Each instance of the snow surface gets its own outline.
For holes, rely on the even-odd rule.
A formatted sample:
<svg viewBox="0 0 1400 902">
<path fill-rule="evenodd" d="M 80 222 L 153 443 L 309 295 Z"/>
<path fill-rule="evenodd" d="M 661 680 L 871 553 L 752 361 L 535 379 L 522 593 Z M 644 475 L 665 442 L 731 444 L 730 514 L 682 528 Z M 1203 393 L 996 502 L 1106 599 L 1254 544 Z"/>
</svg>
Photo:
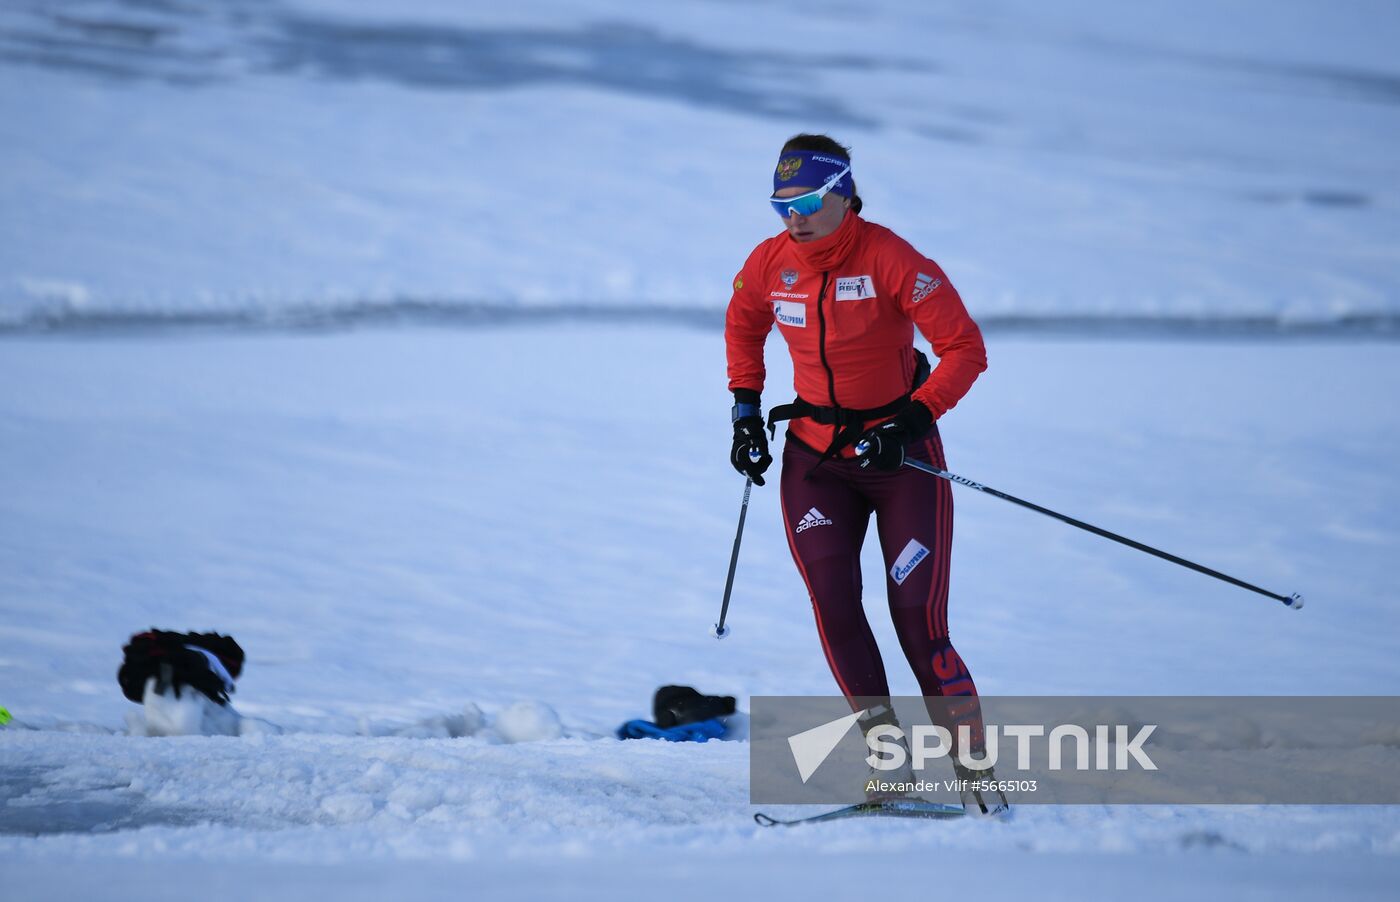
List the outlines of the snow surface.
<svg viewBox="0 0 1400 902">
<path fill-rule="evenodd" d="M 709 330 L 565 324 L 545 328 L 374 331 L 322 336 L 8 340 L 0 357 L 0 636 L 0 684 L 17 724 L 0 733 L 7 871 L 81 898 L 85 882 L 61 863 L 79 861 L 129 888 L 139 880 L 131 861 L 169 861 L 226 875 L 229 899 L 247 889 L 374 871 L 360 897 L 393 878 L 429 894 L 438 880 L 471 880 L 484 892 L 632 893 L 689 874 L 678 898 L 712 894 L 704 874 L 794 898 L 883 860 L 900 887 L 942 880 L 950 861 L 1016 861 L 1009 889 L 1065 878 L 1071 862 L 1122 888 L 1131 874 L 1150 874 L 1161 898 L 1187 888 L 1177 869 L 1306 895 L 1323 881 L 1378 896 L 1400 864 L 1400 815 L 1392 808 L 1020 808 L 1010 824 L 849 824 L 774 833 L 751 824 L 745 743 L 616 742 L 609 732 L 624 720 L 648 714 L 653 688 L 672 681 L 723 694 L 830 693 L 833 689 L 769 488 L 754 492 L 727 640 L 711 638 L 741 487 L 727 464 L 721 336 Z M 1392 345 L 1005 340 L 991 343 L 991 369 L 942 425 L 953 470 L 1309 600 L 1301 613 L 960 489 L 951 624 L 984 693 L 1394 694 L 1398 689 L 1391 559 L 1400 546 L 1399 481 L 1390 462 L 1400 411 L 1376 389 L 1400 379 L 1400 350 Z M 249 651 L 234 703 L 287 733 L 147 740 L 121 734 L 126 703 L 113 679 L 124 637 L 149 625 L 230 631 Z M 507 745 L 491 726 L 545 704 L 559 713 L 563 736 Z M 880 642 L 899 660 L 878 592 L 868 602 Z M 443 718 L 475 710 L 474 729 L 450 733 Z M 912 675 L 892 666 L 894 690 L 914 694 Z M 773 384 L 789 378 L 775 338 Z"/>
<path fill-rule="evenodd" d="M 231 704 L 220 705 L 198 691 L 188 691 L 163 693 L 156 691 L 156 677 L 151 677 L 146 680 L 140 710 L 127 711 L 127 730 L 133 736 L 163 737 L 174 736 L 236 736 L 241 734 L 245 720 Z M 252 726 L 258 721 L 246 720 Z"/>
<path fill-rule="evenodd" d="M 1010 823 L 840 823 L 780 832 L 752 824 L 744 741 L 677 744 L 611 738 L 667 682 L 735 696 L 833 692 L 770 487 L 754 491 L 726 641 L 711 638 L 742 487 L 727 464 L 727 407 L 718 316 L 743 255 L 777 226 L 763 201 L 776 146 L 791 132 L 828 128 L 852 145 L 867 211 L 942 262 L 982 322 L 1061 324 L 1037 340 L 988 329 L 991 367 L 942 427 L 953 471 L 1309 601 L 1301 613 L 960 488 L 950 624 L 984 694 L 1397 694 L 1395 558 L 1400 549 L 1400 348 L 1389 342 L 1240 340 L 1319 322 L 1384 339 L 1398 324 L 1400 7 L 1388 2 L 977 3 L 674 0 L 483 4 L 402 0 L 391 7 L 338 0 L 12 0 L 0 7 L 0 697 L 16 721 L 0 730 L 2 898 L 617 897 L 912 895 L 1183 898 L 1389 898 L 1400 872 L 1400 813 L 1391 807 L 1020 807 Z M 249 652 L 236 694 L 240 736 L 153 737 L 114 679 L 125 637 L 151 626 L 231 632 Z M 1085 340 L 1088 322 L 1236 322 L 1235 340 Z M 901 659 L 878 591 L 867 602 L 888 662 Z M 778 339 L 770 344 L 770 404 L 791 382 Z M 911 673 L 891 666 L 894 691 L 916 693 Z"/>
</svg>

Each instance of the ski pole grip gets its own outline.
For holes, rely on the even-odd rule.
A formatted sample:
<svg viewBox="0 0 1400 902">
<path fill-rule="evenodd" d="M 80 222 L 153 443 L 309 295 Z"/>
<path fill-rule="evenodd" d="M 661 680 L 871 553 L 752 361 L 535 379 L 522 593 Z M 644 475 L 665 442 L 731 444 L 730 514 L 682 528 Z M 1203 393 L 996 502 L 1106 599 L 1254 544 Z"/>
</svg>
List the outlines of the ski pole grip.
<svg viewBox="0 0 1400 902">
<path fill-rule="evenodd" d="M 854 446 L 854 451 L 857 456 L 864 456 L 869 450 L 870 446 L 868 441 L 862 440 Z"/>
<path fill-rule="evenodd" d="M 1293 609 L 1298 610 L 1302 609 L 1304 605 L 1304 600 L 1303 596 L 1297 593 L 1290 594 L 1289 601 L 1286 602 L 1287 606 Z"/>
<path fill-rule="evenodd" d="M 761 453 L 755 448 L 750 448 L 748 452 L 749 459 L 754 463 L 758 463 L 762 457 Z"/>
</svg>

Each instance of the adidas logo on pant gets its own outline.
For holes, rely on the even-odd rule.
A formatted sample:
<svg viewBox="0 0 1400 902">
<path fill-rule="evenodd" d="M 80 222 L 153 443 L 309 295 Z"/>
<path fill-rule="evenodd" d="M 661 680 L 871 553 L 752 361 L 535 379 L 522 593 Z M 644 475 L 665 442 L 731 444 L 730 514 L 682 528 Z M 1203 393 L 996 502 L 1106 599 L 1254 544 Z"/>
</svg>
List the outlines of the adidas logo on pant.
<svg viewBox="0 0 1400 902">
<path fill-rule="evenodd" d="M 801 520 L 794 531 L 799 534 L 810 528 L 827 525 L 832 525 L 833 521 L 820 512 L 817 508 L 813 507 L 809 511 Z"/>
</svg>

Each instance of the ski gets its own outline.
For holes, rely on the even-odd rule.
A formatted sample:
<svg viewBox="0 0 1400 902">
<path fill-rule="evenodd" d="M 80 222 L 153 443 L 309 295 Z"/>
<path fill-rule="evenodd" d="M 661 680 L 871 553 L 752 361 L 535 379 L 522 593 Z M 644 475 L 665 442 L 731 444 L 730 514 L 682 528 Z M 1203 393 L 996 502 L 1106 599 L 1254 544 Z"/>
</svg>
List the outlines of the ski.
<svg viewBox="0 0 1400 902">
<path fill-rule="evenodd" d="M 951 819 L 965 816 L 966 812 L 962 805 L 929 802 L 910 799 L 860 803 L 805 817 L 790 819 L 779 819 L 760 812 L 754 814 L 755 821 L 762 826 L 790 826 L 858 817 L 891 817 L 933 819 Z"/>
</svg>

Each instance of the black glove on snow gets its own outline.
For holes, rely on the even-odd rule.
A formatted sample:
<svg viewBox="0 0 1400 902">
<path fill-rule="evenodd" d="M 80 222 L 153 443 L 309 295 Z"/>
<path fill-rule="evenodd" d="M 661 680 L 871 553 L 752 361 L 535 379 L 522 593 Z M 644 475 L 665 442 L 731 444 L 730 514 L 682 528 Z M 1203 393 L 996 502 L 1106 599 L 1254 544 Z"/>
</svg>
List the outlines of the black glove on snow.
<svg viewBox="0 0 1400 902">
<path fill-rule="evenodd" d="M 873 462 L 878 469 L 888 471 L 898 470 L 905 461 L 905 444 L 926 434 L 933 422 L 932 412 L 925 406 L 917 401 L 912 401 L 889 421 L 866 431 L 856 445 L 857 456 L 863 458 L 860 465 L 863 469 Z"/>
<path fill-rule="evenodd" d="M 734 393 L 736 402 L 733 413 L 733 426 L 734 434 L 730 460 L 735 469 L 740 473 L 749 477 L 759 486 L 766 485 L 762 475 L 772 463 L 764 422 L 760 414 L 759 395 L 754 390 L 738 389 Z"/>
</svg>

